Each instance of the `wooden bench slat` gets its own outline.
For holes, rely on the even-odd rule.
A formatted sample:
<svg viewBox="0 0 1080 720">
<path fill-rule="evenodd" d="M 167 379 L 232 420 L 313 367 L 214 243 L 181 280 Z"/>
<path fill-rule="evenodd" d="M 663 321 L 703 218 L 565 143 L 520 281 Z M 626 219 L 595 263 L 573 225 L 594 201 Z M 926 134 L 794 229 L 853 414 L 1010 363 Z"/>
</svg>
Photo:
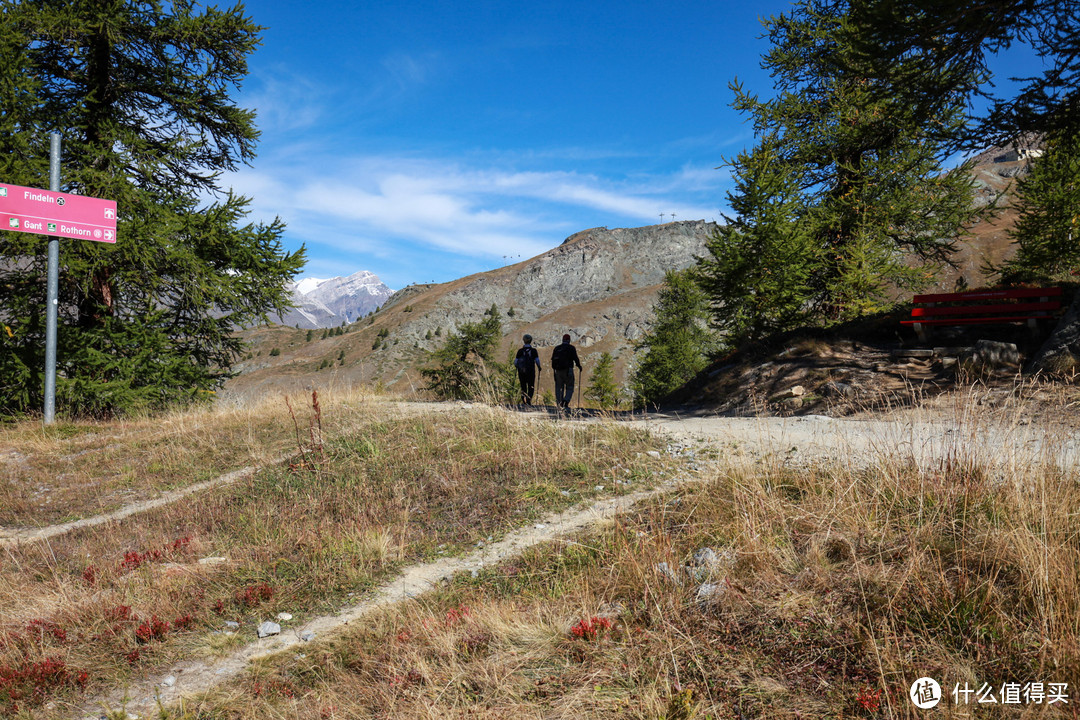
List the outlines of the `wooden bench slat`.
<svg viewBox="0 0 1080 720">
<path fill-rule="evenodd" d="M 994 290 L 984 290 L 955 293 L 945 293 L 917 295 L 913 298 L 913 303 L 983 301 L 987 300 L 1000 299 L 1042 297 L 1059 297 L 1062 293 L 1062 287 L 1052 287 L 1048 288 L 1017 288 Z"/>
<path fill-rule="evenodd" d="M 996 324 L 1026 322 L 1033 331 L 1037 330 L 1039 321 L 1052 320 L 1056 311 L 1061 309 L 1062 287 L 1044 288 L 1015 288 L 915 295 L 910 319 L 902 320 L 900 324 L 912 326 L 923 342 L 927 339 L 929 327 L 937 325 Z"/>
<path fill-rule="evenodd" d="M 1060 302 L 1056 300 L 1051 301 L 1028 303 L 1013 303 L 989 305 L 918 307 L 912 309 L 911 317 L 931 317 L 981 314 L 985 315 L 1026 313 L 1034 311 L 1054 311 L 1060 309 Z"/>
<path fill-rule="evenodd" d="M 911 325 L 935 325 L 986 324 L 1017 322 L 1022 322 L 1030 320 L 1043 320 L 1050 319 L 1049 316 L 1041 315 L 1042 316 L 1028 315 L 1026 316 L 996 317 L 990 319 L 984 318 L 950 318 L 930 319 L 902 320 L 900 324 Z"/>
</svg>

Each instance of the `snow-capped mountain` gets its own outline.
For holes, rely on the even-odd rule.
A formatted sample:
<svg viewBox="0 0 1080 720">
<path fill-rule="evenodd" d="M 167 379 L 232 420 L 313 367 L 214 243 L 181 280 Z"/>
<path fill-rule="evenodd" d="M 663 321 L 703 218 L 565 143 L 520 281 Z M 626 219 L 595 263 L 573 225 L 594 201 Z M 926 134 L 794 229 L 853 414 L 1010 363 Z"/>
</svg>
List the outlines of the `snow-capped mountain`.
<svg viewBox="0 0 1080 720">
<path fill-rule="evenodd" d="M 322 328 L 339 326 L 344 322 L 351 323 L 382 305 L 393 292 L 374 274 L 368 271 L 360 271 L 347 277 L 336 277 L 327 279 L 305 278 L 287 288 L 293 293 L 295 308 L 276 320 L 282 324 L 307 328 Z"/>
</svg>

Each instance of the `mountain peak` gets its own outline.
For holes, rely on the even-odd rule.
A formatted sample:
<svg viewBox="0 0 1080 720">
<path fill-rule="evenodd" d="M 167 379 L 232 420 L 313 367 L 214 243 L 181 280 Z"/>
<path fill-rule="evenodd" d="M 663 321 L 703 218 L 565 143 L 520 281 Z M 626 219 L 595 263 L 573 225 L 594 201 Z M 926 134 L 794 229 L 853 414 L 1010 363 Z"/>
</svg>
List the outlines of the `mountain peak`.
<svg viewBox="0 0 1080 720">
<path fill-rule="evenodd" d="M 360 270 L 347 277 L 319 278 L 309 277 L 301 279 L 287 288 L 292 292 L 295 308 L 274 320 L 282 324 L 310 328 L 337 327 L 343 322 L 351 323 L 381 306 L 393 292 L 372 271 Z"/>
</svg>

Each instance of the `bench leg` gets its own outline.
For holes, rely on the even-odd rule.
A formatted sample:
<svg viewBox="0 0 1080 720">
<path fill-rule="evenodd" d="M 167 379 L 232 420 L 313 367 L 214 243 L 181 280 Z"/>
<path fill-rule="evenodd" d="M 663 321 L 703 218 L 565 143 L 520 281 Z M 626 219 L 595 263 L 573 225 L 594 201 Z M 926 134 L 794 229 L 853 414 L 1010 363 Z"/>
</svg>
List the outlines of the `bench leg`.
<svg viewBox="0 0 1080 720">
<path fill-rule="evenodd" d="M 929 329 L 925 327 L 920 323 L 914 323 L 913 326 L 914 329 L 920 342 L 923 343 L 927 342 L 928 338 L 928 334 Z"/>
</svg>

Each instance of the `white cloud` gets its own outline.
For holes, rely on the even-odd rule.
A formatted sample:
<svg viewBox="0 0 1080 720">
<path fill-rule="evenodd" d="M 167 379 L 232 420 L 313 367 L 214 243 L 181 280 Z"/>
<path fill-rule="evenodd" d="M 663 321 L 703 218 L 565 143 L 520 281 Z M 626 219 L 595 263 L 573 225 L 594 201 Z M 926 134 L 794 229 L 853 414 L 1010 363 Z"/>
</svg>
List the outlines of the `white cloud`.
<svg viewBox="0 0 1080 720">
<path fill-rule="evenodd" d="M 719 214 L 715 208 L 681 200 L 715 193 L 714 177 L 705 182 L 700 172 L 685 168 L 674 175 L 610 182 L 593 176 L 566 172 L 515 171 L 488 167 L 467 167 L 455 162 L 395 156 L 376 156 L 340 161 L 308 158 L 239 173 L 234 179 L 234 188 L 253 198 L 253 219 L 267 220 L 278 214 L 288 223 L 290 236 L 354 251 L 381 253 L 391 246 L 414 245 L 466 257 L 497 258 L 507 255 L 531 256 L 548 249 L 572 232 L 595 225 L 648 224 L 659 222 L 660 213 L 682 219 L 715 219 Z"/>
<path fill-rule="evenodd" d="M 256 124 L 262 131 L 272 133 L 288 133 L 312 127 L 323 118 L 325 106 L 313 99 L 327 97 L 329 90 L 308 77 L 277 66 L 272 72 L 261 71 L 256 77 L 259 89 L 243 95 L 239 103 L 241 107 L 254 110 L 257 114 Z"/>
</svg>

